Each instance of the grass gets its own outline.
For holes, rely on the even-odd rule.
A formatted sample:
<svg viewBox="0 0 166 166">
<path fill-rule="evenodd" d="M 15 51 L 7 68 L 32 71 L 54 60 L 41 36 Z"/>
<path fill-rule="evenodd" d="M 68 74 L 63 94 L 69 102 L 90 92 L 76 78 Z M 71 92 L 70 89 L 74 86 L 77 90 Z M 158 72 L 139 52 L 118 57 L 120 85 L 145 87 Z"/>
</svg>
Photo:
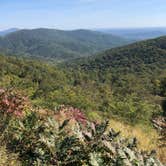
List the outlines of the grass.
<svg viewBox="0 0 166 166">
<path fill-rule="evenodd" d="M 136 137 L 138 141 L 138 148 L 139 148 L 144 151 L 150 151 L 155 149 L 160 160 L 164 163 L 166 163 L 166 147 L 159 147 L 158 144 L 158 140 L 159 136 L 156 130 L 151 127 L 138 125 L 134 126 L 129 125 L 119 121 L 115 120 L 110 120 L 110 127 L 114 128 L 115 131 L 121 131 L 121 135 L 126 138 L 130 138 Z"/>
</svg>

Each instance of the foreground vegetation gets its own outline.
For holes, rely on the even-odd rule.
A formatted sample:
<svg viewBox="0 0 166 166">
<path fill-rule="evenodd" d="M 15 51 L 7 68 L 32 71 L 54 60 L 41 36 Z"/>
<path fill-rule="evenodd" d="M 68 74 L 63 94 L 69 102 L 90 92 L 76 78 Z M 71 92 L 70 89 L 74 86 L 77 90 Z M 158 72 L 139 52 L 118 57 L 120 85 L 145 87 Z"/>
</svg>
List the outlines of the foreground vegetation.
<svg viewBox="0 0 166 166">
<path fill-rule="evenodd" d="M 6 161 L 11 165 L 51 165 L 90 165 L 94 166 L 99 165 L 132 165 L 154 165 L 163 166 L 155 156 L 155 151 L 145 152 L 138 150 L 137 145 L 137 138 L 127 139 L 120 137 L 120 133 L 115 131 L 110 127 L 108 122 L 103 123 L 89 122 L 81 111 L 72 107 L 68 107 L 62 106 L 54 112 L 41 109 L 39 110 L 33 109 L 30 105 L 27 98 L 23 97 L 17 92 L 1 89 L 0 92 L 0 104 L 1 126 L 0 139 L 2 144 L 6 146 L 6 150 L 1 148 L 0 150 L 0 154 L 3 154 L 0 163 L 4 163 Z"/>
</svg>

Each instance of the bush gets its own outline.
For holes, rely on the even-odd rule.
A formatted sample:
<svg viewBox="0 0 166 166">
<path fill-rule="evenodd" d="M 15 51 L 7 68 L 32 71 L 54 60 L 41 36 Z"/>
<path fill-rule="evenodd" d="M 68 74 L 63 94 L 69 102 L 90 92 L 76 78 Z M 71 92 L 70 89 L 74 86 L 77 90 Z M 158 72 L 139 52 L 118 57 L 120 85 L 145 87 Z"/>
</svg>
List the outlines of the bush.
<svg viewBox="0 0 166 166">
<path fill-rule="evenodd" d="M 11 89 L 9 90 L 0 89 L 0 113 L 3 114 L 11 114 L 15 116 L 19 117 L 23 116 L 26 104 L 27 99 L 16 92 L 15 92 L 12 90 Z"/>
<path fill-rule="evenodd" d="M 8 125 L 12 119 L 19 118 L 23 118 L 26 114 L 27 108 L 28 110 L 27 98 L 23 97 L 22 96 L 19 92 L 14 91 L 11 89 L 7 90 L 3 89 L 0 89 L 0 117 L 1 115 L 0 124 L 0 135 L 2 135 L 4 131 L 5 131 L 8 126 Z"/>
</svg>

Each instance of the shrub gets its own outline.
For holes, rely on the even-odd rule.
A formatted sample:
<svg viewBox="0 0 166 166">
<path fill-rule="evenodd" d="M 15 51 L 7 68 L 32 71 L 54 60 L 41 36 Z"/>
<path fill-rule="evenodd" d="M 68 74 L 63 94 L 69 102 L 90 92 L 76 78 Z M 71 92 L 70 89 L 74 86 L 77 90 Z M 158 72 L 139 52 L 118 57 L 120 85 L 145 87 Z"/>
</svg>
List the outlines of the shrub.
<svg viewBox="0 0 166 166">
<path fill-rule="evenodd" d="M 0 89 L 0 117 L 1 115 L 0 124 L 0 134 L 2 135 L 5 130 L 8 126 L 8 125 L 12 119 L 19 118 L 23 118 L 26 114 L 27 108 L 28 110 L 27 98 L 23 97 L 22 96 L 22 95 L 18 93 L 20 92 L 14 91 L 11 89 L 6 90 L 4 89 Z"/>
<path fill-rule="evenodd" d="M 0 113 L 3 114 L 11 114 L 15 116 L 19 117 L 23 116 L 25 108 L 26 102 L 27 104 L 27 99 L 16 92 L 15 93 L 12 89 L 8 90 L 0 89 Z"/>
<path fill-rule="evenodd" d="M 115 132 L 109 125 L 108 121 L 101 123 L 93 123 L 88 120 L 80 110 L 72 107 L 61 107 L 58 113 L 47 114 L 47 116 L 40 116 L 39 112 L 33 109 L 27 114 L 24 113 L 26 106 L 25 99 L 13 92 L 9 91 L 1 90 L 1 115 L 4 129 L 2 133 L 1 141 L 6 144 L 6 149 L 14 154 L 18 154 L 18 156 L 23 165 L 27 166 L 32 165 L 36 166 L 53 165 L 69 166 L 72 165 L 90 165 L 94 166 L 121 165 L 159 165 L 160 163 L 153 155 L 155 153 L 140 152 L 137 148 L 137 141 L 135 138 L 131 139 L 125 139 L 120 136 L 120 132 Z M 12 111 L 7 111 L 11 109 L 12 107 Z"/>
</svg>

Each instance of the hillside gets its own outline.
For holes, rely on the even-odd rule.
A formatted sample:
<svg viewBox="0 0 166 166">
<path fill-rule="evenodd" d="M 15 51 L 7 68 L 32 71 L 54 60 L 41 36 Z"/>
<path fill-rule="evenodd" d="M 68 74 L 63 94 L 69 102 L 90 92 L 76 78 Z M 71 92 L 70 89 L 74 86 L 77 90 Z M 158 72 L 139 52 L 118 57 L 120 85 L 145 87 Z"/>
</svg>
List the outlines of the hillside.
<svg viewBox="0 0 166 166">
<path fill-rule="evenodd" d="M 66 31 L 50 29 L 34 29 L 32 30 L 22 30 L 12 33 L 0 38 L 0 51 L 5 53 L 9 55 L 14 55 L 25 56 L 38 57 L 47 59 L 64 60 L 91 55 L 99 51 L 110 48 L 119 46 L 128 43 L 128 41 L 122 38 L 112 35 L 107 35 L 100 32 L 85 30 Z"/>
<path fill-rule="evenodd" d="M 118 84 L 122 87 L 126 87 L 128 83 L 124 84 L 119 84 L 119 80 L 121 83 L 125 83 L 127 79 L 130 80 L 130 83 L 133 82 L 133 86 L 131 83 L 129 86 L 130 90 L 134 86 L 135 87 L 138 83 L 144 87 L 147 86 L 147 88 L 152 90 L 150 85 L 152 84 L 152 81 L 164 76 L 166 69 L 166 37 L 161 37 L 159 38 L 145 41 L 136 43 L 123 47 L 108 50 L 102 53 L 92 57 L 87 58 L 82 58 L 69 63 L 68 62 L 69 66 L 81 68 L 84 71 L 89 72 L 93 72 L 97 71 L 103 76 L 101 77 L 106 79 L 108 73 L 111 73 L 112 79 L 112 84 Z M 139 78 L 143 78 L 141 80 L 145 83 L 138 82 Z"/>
<path fill-rule="evenodd" d="M 144 80 L 145 84 L 141 84 L 142 79 L 138 79 L 134 78 L 133 80 L 126 78 L 126 80 L 117 79 L 115 84 L 111 83 L 114 81 L 111 73 L 98 73 L 97 70 L 92 72 L 85 72 L 80 69 L 74 70 L 71 68 L 66 69 L 60 68 L 55 67 L 38 61 L 21 59 L 2 56 L 0 56 L 0 86 L 4 88 L 14 88 L 25 92 L 35 105 L 41 105 L 42 107 L 49 108 L 53 109 L 56 105 L 62 104 L 69 105 L 85 110 L 87 115 L 88 116 L 93 119 L 99 118 L 100 119 L 111 116 L 122 119 L 129 123 L 140 123 L 149 124 L 151 118 L 154 113 L 160 114 L 162 111 L 158 103 L 154 103 L 149 97 L 151 93 L 147 87 L 146 89 L 146 85 L 148 82 L 150 86 L 155 92 L 155 85 L 149 82 L 152 81 L 148 78 Z M 136 87 L 134 86 L 129 87 L 133 82 L 137 82 Z M 144 117 L 142 117 L 142 112 L 144 112 Z M 118 76 L 120 79 L 123 75 Z M 147 99 L 143 98 L 147 97 Z"/>
<path fill-rule="evenodd" d="M 131 72 L 135 72 L 140 73 L 144 70 L 149 68 L 153 66 L 158 67 L 162 69 L 164 69 L 164 68 L 166 64 L 166 37 L 160 37 L 160 38 L 139 42 L 126 46 L 108 50 L 102 53 L 92 57 L 85 59 L 79 59 L 83 61 L 81 65 L 88 69 L 95 69 L 93 70 L 99 69 L 104 70 L 109 69 L 113 70 L 114 69 L 119 70 L 124 67 L 126 73 Z M 88 61 L 85 64 L 84 61 Z M 156 69 L 151 69 L 154 70 Z"/>
</svg>

